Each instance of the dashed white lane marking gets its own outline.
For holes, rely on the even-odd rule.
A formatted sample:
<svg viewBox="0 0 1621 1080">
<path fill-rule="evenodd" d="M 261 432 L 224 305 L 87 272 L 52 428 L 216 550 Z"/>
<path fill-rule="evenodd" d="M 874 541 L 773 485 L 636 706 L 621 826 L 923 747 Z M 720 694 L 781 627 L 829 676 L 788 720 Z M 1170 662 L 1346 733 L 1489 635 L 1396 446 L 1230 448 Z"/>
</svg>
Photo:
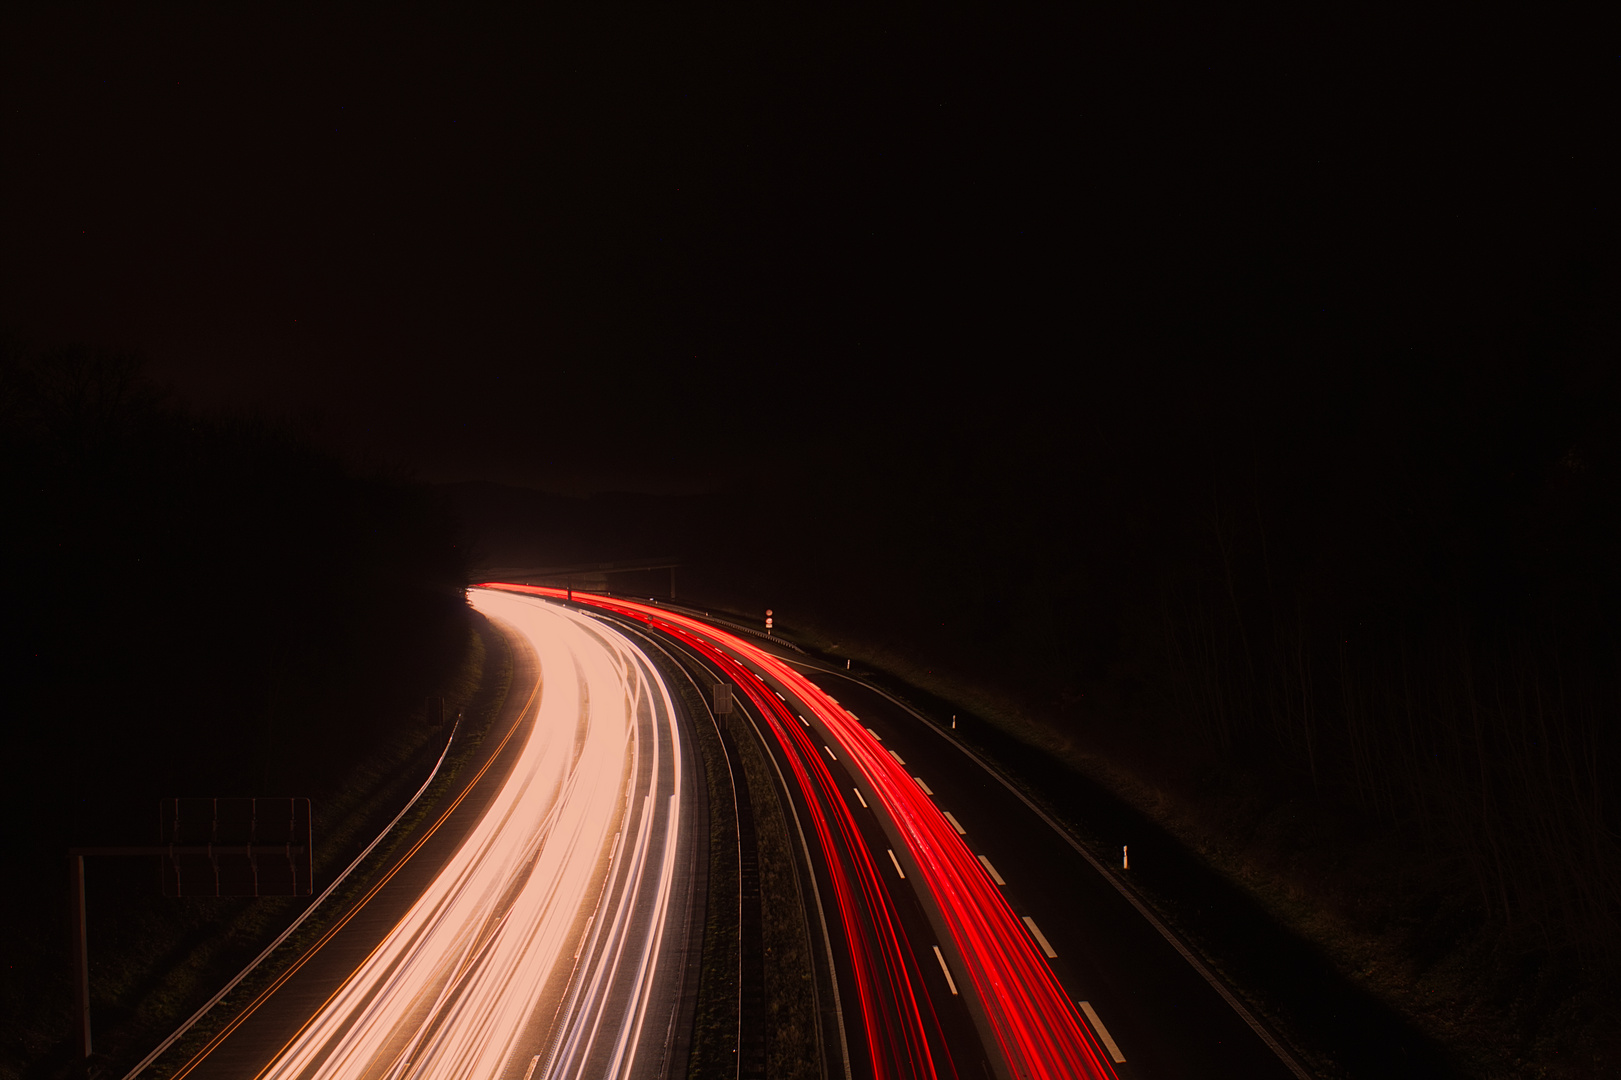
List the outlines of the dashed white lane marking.
<svg viewBox="0 0 1621 1080">
<path fill-rule="evenodd" d="M 966 830 L 950 812 L 944 812 L 944 816 L 949 823 L 953 826 L 958 835 L 966 835 Z"/>
<path fill-rule="evenodd" d="M 925 782 L 919 777 L 913 777 L 915 781 L 924 792 L 932 797 L 934 794 Z"/>
<path fill-rule="evenodd" d="M 858 788 L 853 788 L 854 791 L 863 808 L 868 808 L 868 805 Z"/>
<path fill-rule="evenodd" d="M 865 729 L 877 740 L 881 741 L 881 736 L 874 730 L 870 728 Z"/>
<path fill-rule="evenodd" d="M 532 1059 L 524 1075 L 524 1080 L 531 1080 L 539 1062 L 539 1055 L 537 1054 Z"/>
<path fill-rule="evenodd" d="M 904 760 L 895 751 L 891 750 L 889 752 L 895 760 L 899 763 L 904 766 L 905 764 Z"/>
<path fill-rule="evenodd" d="M 1037 926 L 1031 917 L 1025 916 L 1023 920 L 1048 958 L 1053 959 L 1057 955 L 1044 935 Z"/>
<path fill-rule="evenodd" d="M 1079 1001 L 1079 1006 L 1107 1049 L 1115 1063 L 1124 1063 L 1126 1059 L 1091 1005 L 1086 1001 Z"/>
<path fill-rule="evenodd" d="M 985 856 L 979 855 L 977 858 L 994 882 L 1000 886 L 1005 886 L 1005 881 L 999 874 Z M 1035 924 L 1031 923 L 1032 929 Z M 1039 937 L 1039 930 L 1036 935 Z"/>
<path fill-rule="evenodd" d="M 933 949 L 952 994 L 955 996 L 959 993 L 953 978 L 939 947 L 936 944 Z"/>
<path fill-rule="evenodd" d="M 829 755 L 833 760 L 837 761 L 836 756 L 832 750 L 824 744 L 824 749 Z"/>
<path fill-rule="evenodd" d="M 780 701 L 786 702 L 786 698 L 782 697 L 784 696 L 774 690 L 773 689 L 773 693 L 778 696 Z"/>
<path fill-rule="evenodd" d="M 805 719 L 802 715 L 796 714 L 801 723 L 805 725 L 808 729 L 811 725 Z"/>
<path fill-rule="evenodd" d="M 896 856 L 892 849 L 886 849 L 891 860 L 900 878 L 905 879 L 906 876 L 900 865 Z"/>
</svg>

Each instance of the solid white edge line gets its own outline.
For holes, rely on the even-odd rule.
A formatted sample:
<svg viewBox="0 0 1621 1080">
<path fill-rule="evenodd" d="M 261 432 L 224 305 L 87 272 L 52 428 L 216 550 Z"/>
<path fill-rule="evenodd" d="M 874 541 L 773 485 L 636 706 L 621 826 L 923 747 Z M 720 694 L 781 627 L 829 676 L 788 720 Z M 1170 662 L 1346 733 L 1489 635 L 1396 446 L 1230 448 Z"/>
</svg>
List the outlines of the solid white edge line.
<svg viewBox="0 0 1621 1080">
<path fill-rule="evenodd" d="M 1062 826 L 1003 774 L 960 741 L 948 730 L 938 727 L 922 714 L 877 686 L 861 683 L 913 716 L 927 729 L 945 739 L 997 781 L 1079 854 L 1133 906 L 1246 1023 L 1283 1064 L 1300 1080 L 1312 1080 L 1311 1076 L 1238 998 L 1114 873 L 1087 850 Z M 853 682 L 858 681 L 844 672 L 811 664 L 807 661 L 789 661 L 827 674 L 842 677 Z"/>
<path fill-rule="evenodd" d="M 1055 959 L 1057 955 L 1044 935 L 1030 916 L 1023 916 L 1023 920 L 1048 958 Z"/>
<path fill-rule="evenodd" d="M 934 794 L 927 784 L 919 777 L 914 776 L 913 779 L 926 794 L 932 797 Z"/>
<path fill-rule="evenodd" d="M 904 880 L 906 876 L 898 861 L 898 859 L 892 849 L 886 849 L 891 860 L 900 878 Z"/>
<path fill-rule="evenodd" d="M 1125 1063 L 1126 1059 L 1108 1030 L 1104 1025 L 1089 1002 L 1079 1000 L 1078 1005 L 1110 1054 L 1113 1061 L 1117 1064 Z"/>
<path fill-rule="evenodd" d="M 851 789 L 854 791 L 863 808 L 870 808 L 858 788 Z"/>
<path fill-rule="evenodd" d="M 934 945 L 933 950 L 948 984 L 950 991 L 954 996 L 958 996 L 959 992 L 945 960 L 938 945 Z"/>
<path fill-rule="evenodd" d="M 978 855 L 977 858 L 994 882 L 999 886 L 1005 886 L 1006 882 L 995 869 L 987 858 L 983 855 Z"/>
<path fill-rule="evenodd" d="M 950 812 L 944 812 L 944 816 L 956 831 L 959 836 L 966 835 L 966 830 Z"/>
</svg>

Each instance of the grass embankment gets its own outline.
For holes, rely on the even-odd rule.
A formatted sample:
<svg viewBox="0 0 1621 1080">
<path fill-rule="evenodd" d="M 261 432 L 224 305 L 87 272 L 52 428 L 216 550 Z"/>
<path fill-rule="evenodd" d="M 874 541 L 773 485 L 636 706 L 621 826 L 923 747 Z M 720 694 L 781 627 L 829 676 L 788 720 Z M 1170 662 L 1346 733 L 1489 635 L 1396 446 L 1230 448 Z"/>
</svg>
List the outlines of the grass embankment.
<svg viewBox="0 0 1621 1080">
<path fill-rule="evenodd" d="M 806 1080 L 821 1075 L 818 1053 L 816 997 L 810 951 L 810 928 L 787 818 L 780 801 L 776 779 L 755 734 L 734 718 L 731 728 L 754 811 L 758 856 L 766 1004 L 765 1057 L 766 1075 L 774 1080 Z"/>
<path fill-rule="evenodd" d="M 764 1027 L 764 1066 L 767 1077 L 793 1079 L 820 1075 L 809 931 L 788 824 L 765 753 L 751 727 L 734 713 L 726 720 L 723 742 L 707 702 L 686 673 L 675 668 L 662 654 L 653 654 L 688 717 L 703 767 L 708 805 L 708 874 L 699 986 L 687 1075 L 695 1079 L 736 1072 L 739 1004 L 740 920 L 739 831 L 733 782 L 744 786 L 752 819 L 759 892 L 764 1004 L 756 1021 Z"/>
<path fill-rule="evenodd" d="M 1338 975 L 1434 1041 L 1458 1071 L 1475 1076 L 1571 1078 L 1609 1075 L 1621 1053 L 1621 1002 L 1613 972 L 1565 953 L 1539 953 L 1504 945 L 1499 929 L 1479 920 L 1470 882 L 1444 848 L 1408 837 L 1319 797 L 1308 785 L 1281 783 L 1264 769 L 1217 768 L 1186 748 L 1132 739 L 1129 717 L 1123 734 L 1091 743 L 1061 731 L 1006 692 L 929 666 L 900 644 L 878 646 L 813 627 L 794 627 L 797 643 L 880 673 L 880 682 L 931 716 L 949 708 L 963 717 L 956 735 L 989 758 L 1105 862 L 1118 865 L 1122 835 L 1100 835 L 1097 822 L 1080 819 L 1052 781 L 1061 775 L 1083 778 L 1177 841 L 1194 859 L 1264 911 L 1284 937 L 1300 940 Z M 1129 879 L 1165 920 L 1245 993 L 1246 964 L 1194 897 L 1156 888 L 1134 873 Z M 1300 1005 L 1250 993 L 1251 1007 L 1300 1046 L 1309 1066 L 1325 1075 L 1361 1075 L 1353 1056 L 1313 1041 L 1290 1016 Z"/>
<path fill-rule="evenodd" d="M 110 897 L 106 888 L 91 913 L 93 1031 L 98 1049 L 92 1063 L 95 1075 L 121 1076 L 242 969 L 304 909 L 307 899 L 166 899 L 150 897 L 151 887 L 133 896 Z M 511 653 L 499 633 L 475 614 L 461 662 L 442 688 L 448 716 L 464 713 L 464 729 L 431 788 L 339 890 L 260 966 L 219 1003 L 146 1073 L 158 1080 L 173 1073 L 309 946 L 356 900 L 435 806 L 477 746 L 505 700 L 512 673 Z M 340 873 L 415 792 L 443 748 L 448 729 L 432 730 L 419 714 L 393 731 L 327 798 L 312 802 L 317 893 Z M 40 1062 L 23 1075 L 32 1077 L 75 1075 L 77 1067 L 59 1057 Z M 120 919 L 107 910 L 117 899 L 128 914 Z M 100 884 L 91 870 L 91 897 Z"/>
<path fill-rule="evenodd" d="M 738 968 L 738 903 L 739 881 L 736 811 L 728 760 L 704 700 L 687 675 L 660 652 L 650 653 L 687 715 L 704 777 L 708 823 L 702 954 L 687 1076 L 697 1078 L 735 1072 L 738 998 L 735 974 Z"/>
</svg>

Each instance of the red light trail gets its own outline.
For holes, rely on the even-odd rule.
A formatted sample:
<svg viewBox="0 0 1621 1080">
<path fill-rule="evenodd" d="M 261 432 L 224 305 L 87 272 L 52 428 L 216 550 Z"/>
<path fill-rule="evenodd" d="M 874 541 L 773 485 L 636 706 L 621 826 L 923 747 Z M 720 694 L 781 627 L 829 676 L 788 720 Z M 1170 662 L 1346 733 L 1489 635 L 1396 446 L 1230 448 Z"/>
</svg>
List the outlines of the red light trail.
<svg viewBox="0 0 1621 1080">
<path fill-rule="evenodd" d="M 1031 935 L 950 823 L 901 765 L 851 713 L 781 658 L 713 626 L 658 607 L 575 592 L 572 599 L 646 623 L 689 644 L 733 679 L 768 723 L 811 812 L 817 837 L 833 877 L 838 907 L 847 936 L 876 1076 L 954 1075 L 916 958 L 900 924 L 875 860 L 865 844 L 825 757 L 758 671 L 802 701 L 864 777 L 919 872 L 924 892 L 966 973 L 987 1051 L 998 1057 L 1009 1076 L 1023 1078 L 1114 1078 L 1116 1073 L 1033 941 Z M 491 587 L 561 598 L 564 590 L 492 583 Z"/>
</svg>

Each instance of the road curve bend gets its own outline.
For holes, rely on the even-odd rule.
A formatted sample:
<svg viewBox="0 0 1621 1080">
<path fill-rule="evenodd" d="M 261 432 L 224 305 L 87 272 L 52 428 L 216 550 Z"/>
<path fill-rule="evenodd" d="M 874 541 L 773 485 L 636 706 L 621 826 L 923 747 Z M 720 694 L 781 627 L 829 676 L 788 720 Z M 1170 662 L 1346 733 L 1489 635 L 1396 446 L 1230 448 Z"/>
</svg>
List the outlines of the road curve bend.
<svg viewBox="0 0 1621 1080">
<path fill-rule="evenodd" d="M 434 872 L 410 874 L 415 897 L 398 898 L 391 928 L 364 941 L 322 940 L 333 959 L 354 955 L 319 988 L 308 980 L 251 1007 L 282 1019 L 260 1024 L 255 1046 L 199 1055 L 181 1074 L 253 1076 L 262 1080 L 361 1078 L 384 1080 L 545 1080 L 549 1077 L 661 1078 L 666 1076 L 682 991 L 690 919 L 694 772 L 668 689 L 634 642 L 596 620 L 532 597 L 473 591 L 472 603 L 532 649 L 540 680 L 504 762 L 479 793 L 482 811 Z"/>
</svg>

